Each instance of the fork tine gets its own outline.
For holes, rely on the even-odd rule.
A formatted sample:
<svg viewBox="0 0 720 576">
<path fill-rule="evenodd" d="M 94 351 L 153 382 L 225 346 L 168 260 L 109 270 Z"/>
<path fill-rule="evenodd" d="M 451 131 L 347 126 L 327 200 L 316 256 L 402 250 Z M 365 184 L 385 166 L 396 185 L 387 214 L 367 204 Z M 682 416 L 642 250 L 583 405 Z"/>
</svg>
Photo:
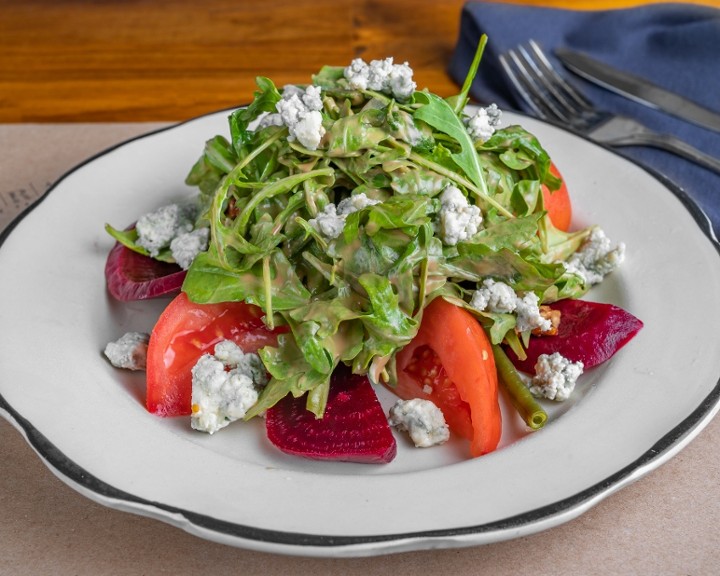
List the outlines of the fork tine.
<svg viewBox="0 0 720 576">
<path fill-rule="evenodd" d="M 584 102 L 578 102 L 568 90 L 568 83 L 563 80 L 552 67 L 536 44 L 532 49 L 543 58 L 539 61 L 523 47 L 519 48 L 529 72 L 538 86 L 538 92 L 546 98 L 546 103 L 562 121 L 572 124 L 577 122 L 577 119 L 587 112 L 587 107 Z"/>
<path fill-rule="evenodd" d="M 552 93 L 556 94 L 556 90 L 564 95 L 556 97 L 565 99 L 565 95 L 572 100 L 579 106 L 586 111 L 593 111 L 593 104 L 581 93 L 576 89 L 560 74 L 557 71 L 536 41 L 531 39 L 528 43 L 531 50 L 536 57 L 533 61 L 535 62 L 539 69 L 542 68 L 544 78 L 548 79 L 548 84 L 552 84 L 555 89 Z"/>
<path fill-rule="evenodd" d="M 512 65 L 508 61 L 506 55 L 500 55 L 499 59 L 501 66 L 515 89 L 520 96 L 531 109 L 536 116 L 542 119 L 548 119 L 546 113 L 527 88 L 526 85 L 515 72 Z M 508 54 L 515 62 L 517 57 L 514 51 L 510 50 Z M 518 70 L 522 70 L 521 66 Z"/>
<path fill-rule="evenodd" d="M 527 53 L 523 54 L 524 49 L 519 47 L 520 55 L 514 50 L 508 50 L 507 55 L 509 61 L 505 58 L 501 58 L 501 64 L 519 94 L 537 116 L 543 119 L 569 122 L 570 118 L 556 105 L 553 98 L 548 96 L 547 89 L 540 80 L 541 75 Z"/>
<path fill-rule="evenodd" d="M 558 73 L 535 40 L 530 40 L 527 48 L 521 45 L 515 50 L 509 50 L 506 55 L 500 57 L 500 63 L 515 89 L 536 115 L 543 119 L 553 119 L 578 128 L 586 127 L 597 118 L 597 114 L 590 102 Z"/>
</svg>

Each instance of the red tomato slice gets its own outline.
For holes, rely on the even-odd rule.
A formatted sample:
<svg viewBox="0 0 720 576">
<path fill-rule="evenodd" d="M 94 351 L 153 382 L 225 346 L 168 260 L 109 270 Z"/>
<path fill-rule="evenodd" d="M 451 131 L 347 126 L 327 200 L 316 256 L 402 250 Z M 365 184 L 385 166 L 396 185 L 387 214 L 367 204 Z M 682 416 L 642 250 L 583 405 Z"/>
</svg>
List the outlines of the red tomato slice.
<svg viewBox="0 0 720 576">
<path fill-rule="evenodd" d="M 555 165 L 551 164 L 550 171 L 553 175 L 561 179 L 562 183 L 560 188 L 551 192 L 546 186 L 542 185 L 543 200 L 545 208 L 551 221 L 556 228 L 563 231 L 567 231 L 570 226 L 572 215 L 572 209 L 569 194 L 563 178 Z"/>
<path fill-rule="evenodd" d="M 420 398 L 431 400 L 441 409 L 451 430 L 461 436 L 471 440 L 471 455 L 478 456 L 493 451 L 499 443 L 502 427 L 501 414 L 498 399 L 498 381 L 491 344 L 477 320 L 467 311 L 448 302 L 442 298 L 435 298 L 424 311 L 422 322 L 417 336 L 397 354 L 397 386 L 390 389 L 403 399 Z"/>
<path fill-rule="evenodd" d="M 189 415 L 191 411 L 192 368 L 203 353 L 213 353 L 215 344 L 226 339 L 232 340 L 246 352 L 254 352 L 267 345 L 275 345 L 278 331 L 270 331 L 262 321 L 263 311 L 258 307 L 239 302 L 216 304 L 193 304 L 184 293 L 180 293 L 167 307 L 160 316 L 151 334 L 148 349 L 146 375 L 147 382 L 146 405 L 150 412 L 162 416 Z"/>
</svg>

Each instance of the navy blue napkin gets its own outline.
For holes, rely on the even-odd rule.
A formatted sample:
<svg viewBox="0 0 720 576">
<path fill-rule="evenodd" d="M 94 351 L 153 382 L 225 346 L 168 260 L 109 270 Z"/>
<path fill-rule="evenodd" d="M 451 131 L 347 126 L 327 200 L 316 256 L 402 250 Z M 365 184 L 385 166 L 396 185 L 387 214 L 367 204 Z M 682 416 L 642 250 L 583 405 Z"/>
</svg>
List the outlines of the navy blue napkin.
<svg viewBox="0 0 720 576">
<path fill-rule="evenodd" d="M 464 6 L 461 17 L 459 38 L 449 65 L 449 73 L 459 85 L 464 81 L 482 32 L 489 36 L 479 71 L 471 90 L 471 96 L 481 104 L 497 103 L 500 108 L 523 111 L 523 107 L 514 97 L 499 64 L 498 55 L 533 37 L 549 53 L 560 46 L 578 50 L 627 72 L 644 77 L 720 113 L 720 10 L 704 6 L 681 4 L 653 4 L 640 7 L 599 11 L 580 11 L 472 1 Z M 560 62 L 553 58 L 553 62 L 599 107 L 635 118 L 658 131 L 671 133 L 711 155 L 720 157 L 720 134 L 642 105 L 598 87 L 564 70 Z M 709 217 L 716 231 L 720 231 L 720 176 L 672 154 L 647 147 L 626 147 L 615 149 L 622 154 L 660 172 L 685 191 Z"/>
</svg>

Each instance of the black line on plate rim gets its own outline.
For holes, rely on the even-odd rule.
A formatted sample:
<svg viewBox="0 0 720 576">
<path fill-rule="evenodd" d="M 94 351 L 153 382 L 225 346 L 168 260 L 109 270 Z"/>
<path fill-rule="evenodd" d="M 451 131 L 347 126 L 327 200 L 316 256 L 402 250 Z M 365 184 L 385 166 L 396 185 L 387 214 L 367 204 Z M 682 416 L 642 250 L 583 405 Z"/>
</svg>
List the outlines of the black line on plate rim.
<svg viewBox="0 0 720 576">
<path fill-rule="evenodd" d="M 0 393 L 0 409 L 4 410 L 22 430 L 27 441 L 47 464 L 69 481 L 104 498 L 153 508 L 170 514 L 179 515 L 198 528 L 244 540 L 299 548 L 296 553 L 302 553 L 302 547 L 337 548 L 410 540 L 454 537 L 500 531 L 529 526 L 576 508 L 599 496 L 608 495 L 609 489 L 627 479 L 635 472 L 646 473 L 645 468 L 677 444 L 698 425 L 720 402 L 720 376 L 715 386 L 692 413 L 667 433 L 640 457 L 615 473 L 574 495 L 545 506 L 489 523 L 455 528 L 365 536 L 350 536 L 301 533 L 264 529 L 225 521 L 179 508 L 147 500 L 118 489 L 89 473 L 66 456 L 46 437 L 8 404 Z M 710 221 L 694 200 L 681 188 L 661 173 L 621 154 L 612 148 L 595 142 L 583 135 L 568 131 L 566 127 L 550 122 L 545 122 L 559 129 L 586 140 L 643 169 L 661 183 L 680 200 L 720 255 L 720 245 L 715 237 Z M 219 110 L 126 139 L 89 157 L 60 176 L 39 199 L 20 213 L 0 234 L 0 248 L 16 225 L 41 203 L 68 176 L 96 159 L 132 142 L 164 132 L 224 111 Z M 521 112 L 513 111 L 514 114 L 542 121 Z"/>
</svg>

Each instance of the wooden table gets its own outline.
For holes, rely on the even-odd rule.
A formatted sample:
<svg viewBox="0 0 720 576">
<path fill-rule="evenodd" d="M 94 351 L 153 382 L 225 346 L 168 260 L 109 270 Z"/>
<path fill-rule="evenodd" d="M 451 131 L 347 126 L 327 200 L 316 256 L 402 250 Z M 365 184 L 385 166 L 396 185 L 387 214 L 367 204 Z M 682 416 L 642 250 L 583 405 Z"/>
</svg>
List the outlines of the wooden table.
<svg viewBox="0 0 720 576">
<path fill-rule="evenodd" d="M 0 0 L 0 123 L 37 122 L 176 121 L 250 101 L 256 75 L 270 76 L 278 85 L 304 81 L 324 64 L 346 65 L 353 57 L 382 58 L 389 56 L 412 63 L 418 84 L 446 97 L 458 90 L 446 72 L 446 65 L 457 37 L 462 0 L 202 0 L 134 0 L 129 2 L 26 0 Z M 581 8 L 603 8 L 645 3 L 649 0 L 525 0 L 527 4 Z M 717 5 L 717 1 L 684 0 Z"/>
</svg>

